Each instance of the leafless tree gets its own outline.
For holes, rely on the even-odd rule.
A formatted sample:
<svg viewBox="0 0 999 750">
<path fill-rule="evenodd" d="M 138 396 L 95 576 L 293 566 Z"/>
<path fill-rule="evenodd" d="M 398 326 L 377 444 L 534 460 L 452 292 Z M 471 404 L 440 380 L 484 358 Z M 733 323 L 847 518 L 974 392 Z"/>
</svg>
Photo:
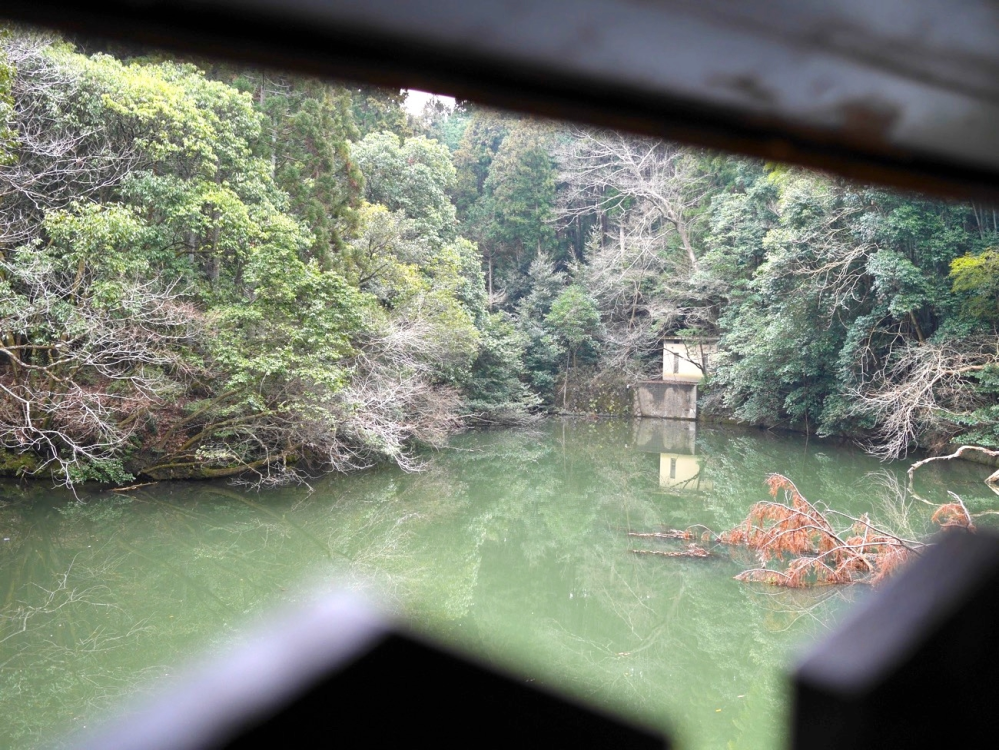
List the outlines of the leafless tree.
<svg viewBox="0 0 999 750">
<path fill-rule="evenodd" d="M 412 439 L 436 447 L 442 446 L 448 435 L 460 426 L 460 395 L 455 389 L 435 383 L 437 366 L 450 357 L 450 342 L 426 320 L 416 316 L 400 316 L 387 322 L 379 335 L 365 345 L 355 360 L 354 377 L 345 391 L 338 396 L 344 418 L 342 430 L 349 443 L 360 446 L 375 446 L 406 470 L 414 470 L 420 466 L 407 449 Z M 330 454 L 331 463 L 339 469 L 344 460 Z M 358 458 L 356 451 L 346 456 L 349 460 Z"/>
<path fill-rule="evenodd" d="M 881 367 L 874 370 L 854 392 L 857 413 L 874 418 L 877 425 L 876 437 L 868 444 L 869 451 L 885 460 L 902 457 L 921 439 L 925 445 L 927 435 L 936 434 L 938 442 L 944 443 L 957 432 L 952 417 L 973 410 L 978 405 L 970 374 L 999 363 L 999 349 L 994 338 L 984 337 L 976 340 L 919 343 L 909 340 L 899 344 L 899 349 L 888 354 Z"/>
<path fill-rule="evenodd" d="M 109 122 L 98 122 L 81 107 L 83 81 L 80 75 L 49 52 L 50 40 L 44 35 L 20 33 L 3 38 L 3 53 L 16 70 L 12 88 L 14 108 L 11 126 L 14 136 L 11 146 L 13 158 L 0 165 L 0 252 L 21 245 L 36 235 L 45 212 L 98 194 L 120 183 L 136 166 L 138 157 L 133 134 L 108 126 Z"/>
<path fill-rule="evenodd" d="M 691 151 L 676 144 L 609 131 L 578 130 L 557 155 L 561 167 L 560 180 L 565 186 L 559 208 L 559 216 L 564 219 L 591 213 L 615 214 L 622 244 L 640 240 L 644 251 L 651 249 L 662 251 L 672 239 L 678 240 L 691 273 L 698 269 L 698 255 L 694 247 L 692 210 L 702 202 L 709 186 Z"/>
<path fill-rule="evenodd" d="M 0 431 L 0 448 L 39 457 L 36 473 L 49 472 L 71 486 L 74 472 L 88 464 L 97 464 L 117 457 L 143 415 L 175 387 L 167 373 L 180 367 L 176 346 L 193 338 L 200 318 L 175 287 L 159 288 L 156 283 L 138 280 L 122 284 L 120 303 L 111 309 L 79 295 L 76 280 L 56 274 L 46 259 L 27 248 L 0 263 L 0 275 L 17 294 L 8 296 L 0 311 Z M 78 302 L 70 307 L 65 301 L 76 296 Z"/>
<path fill-rule="evenodd" d="M 679 327 L 711 327 L 715 315 L 691 282 L 698 270 L 700 249 L 696 247 L 695 208 L 705 200 L 709 187 L 692 151 L 674 144 L 607 131 L 578 130 L 557 155 L 561 167 L 560 180 L 564 186 L 558 212 L 560 220 L 570 221 L 581 215 L 598 214 L 602 220 L 590 245 L 588 265 L 580 269 L 587 287 L 600 306 L 605 325 L 605 364 L 618 369 L 628 367 L 637 356 L 657 350 L 662 332 Z"/>
</svg>

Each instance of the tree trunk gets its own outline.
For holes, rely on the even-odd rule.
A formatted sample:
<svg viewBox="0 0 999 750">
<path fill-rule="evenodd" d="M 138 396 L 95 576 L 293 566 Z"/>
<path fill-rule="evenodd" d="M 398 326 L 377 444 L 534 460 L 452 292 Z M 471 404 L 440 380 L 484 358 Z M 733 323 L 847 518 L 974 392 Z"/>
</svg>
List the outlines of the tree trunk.
<svg viewBox="0 0 999 750">
<path fill-rule="evenodd" d="M 563 411 L 567 410 L 567 392 L 569 379 L 570 365 L 570 354 L 571 353 L 567 352 L 567 361 L 566 370 L 563 388 Z"/>
<path fill-rule="evenodd" d="M 678 221 L 675 225 L 691 266 L 691 270 L 694 274 L 698 271 L 699 265 L 690 240 L 688 231 L 686 226 Z"/>
</svg>

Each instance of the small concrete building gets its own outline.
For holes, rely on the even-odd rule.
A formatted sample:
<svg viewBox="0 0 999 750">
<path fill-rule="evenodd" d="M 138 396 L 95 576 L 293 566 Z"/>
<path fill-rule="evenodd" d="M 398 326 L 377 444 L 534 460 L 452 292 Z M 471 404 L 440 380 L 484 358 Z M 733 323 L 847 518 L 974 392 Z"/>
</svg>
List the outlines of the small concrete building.
<svg viewBox="0 0 999 750">
<path fill-rule="evenodd" d="M 700 382 L 709 372 L 712 360 L 717 351 L 717 337 L 692 339 L 670 338 L 664 339 L 663 362 L 663 381 L 678 380 Z"/>
<path fill-rule="evenodd" d="M 664 340 L 663 361 L 662 381 L 641 381 L 635 385 L 634 412 L 636 416 L 675 419 L 697 419 L 697 386 L 710 371 L 712 360 L 717 351 L 717 338 L 704 338 L 692 339 L 668 338 Z"/>
</svg>

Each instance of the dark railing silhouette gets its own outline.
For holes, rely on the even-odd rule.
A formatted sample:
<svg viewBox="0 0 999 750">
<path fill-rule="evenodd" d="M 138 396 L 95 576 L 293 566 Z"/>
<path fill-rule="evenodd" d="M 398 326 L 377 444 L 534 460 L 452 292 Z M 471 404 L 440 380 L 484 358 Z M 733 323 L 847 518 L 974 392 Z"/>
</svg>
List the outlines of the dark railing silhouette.
<svg viewBox="0 0 999 750">
<path fill-rule="evenodd" d="M 569 748 L 598 747 L 648 749 L 669 747 L 661 735 L 583 706 L 433 644 L 390 624 L 355 596 L 342 595 L 276 622 L 234 654 L 203 667 L 146 707 L 131 712 L 123 722 L 80 744 L 90 750 L 199 750 L 267 748 L 370 747 L 444 748 L 448 747 Z"/>
<path fill-rule="evenodd" d="M 667 738 L 540 689 L 528 682 L 432 644 L 389 623 L 355 597 L 344 595 L 270 626 L 249 645 L 176 684 L 172 691 L 80 746 L 82 750 L 204 750 L 268 747 L 318 747 L 337 744 L 424 747 L 490 746 L 512 748 L 668 748 Z M 999 599 L 999 537 L 954 531 L 859 608 L 843 626 L 806 656 L 793 675 L 791 743 L 794 750 L 827 750 L 858 747 L 899 748 L 955 748 L 976 745 L 990 734 L 999 686 L 994 674 L 999 661 L 996 603 Z"/>
</svg>

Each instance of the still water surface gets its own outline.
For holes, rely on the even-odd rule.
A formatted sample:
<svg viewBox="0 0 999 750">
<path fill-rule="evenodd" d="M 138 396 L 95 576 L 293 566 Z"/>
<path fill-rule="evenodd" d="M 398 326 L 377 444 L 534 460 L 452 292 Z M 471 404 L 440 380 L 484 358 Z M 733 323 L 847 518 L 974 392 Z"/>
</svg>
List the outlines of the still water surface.
<svg viewBox="0 0 999 750">
<path fill-rule="evenodd" d="M 311 486 L 254 492 L 224 484 L 162 483 L 124 495 L 91 494 L 79 502 L 39 484 L 0 487 L 0 748 L 62 746 L 65 735 L 89 731 L 122 705 L 170 680 L 180 665 L 204 654 L 222 651 L 248 631 L 255 618 L 277 606 L 302 604 L 317 592 L 366 587 L 394 607 L 416 627 L 546 684 L 668 730 L 684 748 L 781 748 L 786 702 L 783 671 L 802 647 L 839 619 L 851 603 L 868 595 L 861 587 L 794 592 L 740 583 L 732 579 L 749 561 L 722 556 L 704 561 L 633 555 L 632 549 L 667 548 L 626 534 L 701 523 L 720 531 L 742 520 L 751 504 L 766 497 L 763 481 L 770 472 L 786 473 L 809 499 L 919 534 L 928 530 L 930 509 L 895 492 L 906 465 L 880 465 L 854 448 L 755 431 L 681 423 L 550 421 L 535 429 L 474 432 L 455 437 L 449 449 L 428 457 L 427 471 L 408 475 L 388 466 L 350 477 L 327 477 Z M 975 512 L 995 503 L 981 481 L 990 471 L 972 464 L 926 468 L 924 494 L 942 502 L 945 487 L 959 492 Z"/>
</svg>

